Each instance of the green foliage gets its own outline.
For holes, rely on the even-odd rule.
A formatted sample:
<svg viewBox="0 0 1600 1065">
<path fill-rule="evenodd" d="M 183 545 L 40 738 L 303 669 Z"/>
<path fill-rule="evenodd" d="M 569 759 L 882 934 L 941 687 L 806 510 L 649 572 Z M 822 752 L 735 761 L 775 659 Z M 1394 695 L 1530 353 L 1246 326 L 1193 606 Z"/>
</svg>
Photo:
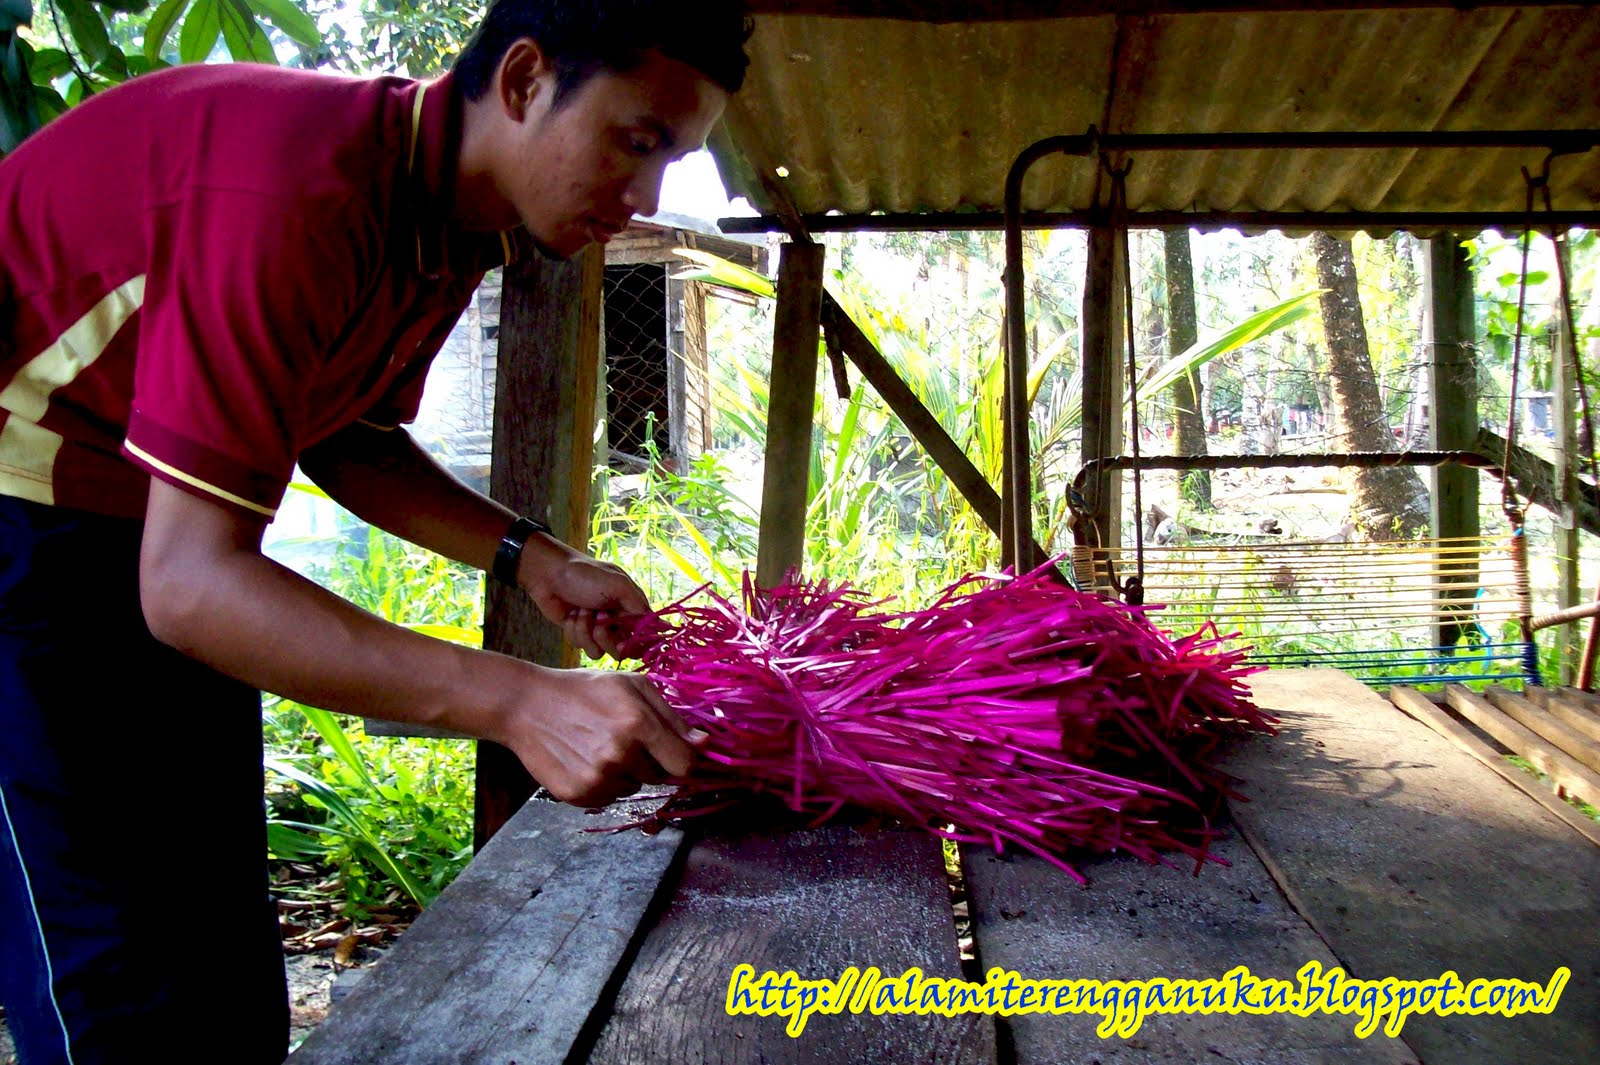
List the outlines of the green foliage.
<svg viewBox="0 0 1600 1065">
<path fill-rule="evenodd" d="M 424 906 L 463 868 L 471 855 L 474 751 L 469 741 L 370 737 L 357 724 L 347 731 L 333 714 L 269 695 L 264 706 L 264 735 L 268 753 L 269 848 L 275 859 L 316 863 L 337 885 L 352 915 L 401 895 Z M 331 564 L 310 574 L 329 589 L 385 619 L 438 638 L 475 645 L 481 643 L 482 575 L 366 525 L 359 537 L 341 536 Z"/>
<path fill-rule="evenodd" d="M 472 33 L 485 5 L 454 0 L 365 0 L 344 5 L 338 0 L 308 0 L 312 11 L 321 13 L 354 7 L 360 19 L 360 30 L 352 37 L 345 30 L 346 19 L 331 23 L 323 41 L 312 46 L 311 62 L 359 74 L 376 71 L 403 72 L 410 77 L 433 77 L 444 70 Z"/>
</svg>

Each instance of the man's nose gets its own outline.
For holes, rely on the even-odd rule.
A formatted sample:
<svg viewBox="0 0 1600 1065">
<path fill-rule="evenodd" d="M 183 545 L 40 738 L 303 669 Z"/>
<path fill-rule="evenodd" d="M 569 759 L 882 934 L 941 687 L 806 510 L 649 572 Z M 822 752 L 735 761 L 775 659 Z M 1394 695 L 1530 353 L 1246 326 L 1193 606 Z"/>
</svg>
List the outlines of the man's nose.
<svg viewBox="0 0 1600 1065">
<path fill-rule="evenodd" d="M 629 184 L 624 195 L 625 204 L 636 214 L 645 217 L 653 216 L 659 209 L 660 193 L 664 175 L 664 166 L 649 166 L 642 169 Z"/>
</svg>

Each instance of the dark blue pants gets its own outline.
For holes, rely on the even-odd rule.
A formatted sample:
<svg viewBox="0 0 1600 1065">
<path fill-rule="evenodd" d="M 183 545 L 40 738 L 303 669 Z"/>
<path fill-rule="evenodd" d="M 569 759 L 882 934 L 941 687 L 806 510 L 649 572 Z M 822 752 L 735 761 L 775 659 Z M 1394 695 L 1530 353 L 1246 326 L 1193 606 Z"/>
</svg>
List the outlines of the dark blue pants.
<svg viewBox="0 0 1600 1065">
<path fill-rule="evenodd" d="M 259 693 L 155 641 L 144 624 L 136 584 L 141 525 L 0 497 L 0 998 L 23 1065 L 125 1061 L 281 1061 L 288 1048 L 288 1004 L 279 930 L 267 880 Z"/>
</svg>

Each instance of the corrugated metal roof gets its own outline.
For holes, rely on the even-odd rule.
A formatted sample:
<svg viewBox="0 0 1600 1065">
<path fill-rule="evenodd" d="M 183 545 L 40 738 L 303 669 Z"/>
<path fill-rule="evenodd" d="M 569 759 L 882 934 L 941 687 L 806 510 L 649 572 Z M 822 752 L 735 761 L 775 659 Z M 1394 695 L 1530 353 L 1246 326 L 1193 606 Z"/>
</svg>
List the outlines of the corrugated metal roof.
<svg viewBox="0 0 1600 1065">
<path fill-rule="evenodd" d="M 1092 124 L 1110 132 L 1157 133 L 1567 129 L 1600 128 L 1600 12 L 1586 6 L 1460 10 L 1446 8 L 1088 17 L 937 24 L 897 19 L 762 15 L 756 21 L 750 74 L 713 145 L 731 191 L 773 208 L 754 171 L 787 168 L 782 182 L 800 213 L 1000 210 L 1006 171 L 1022 148 L 1045 136 L 1082 133 Z M 1524 149 L 1141 152 L 1128 179 L 1131 210 L 1242 211 L 1517 211 L 1523 207 L 1522 165 L 1537 169 L 1544 152 Z M 1056 157 L 1037 164 L 1025 185 L 1028 210 L 1079 211 L 1105 205 L 1107 190 L 1094 161 Z M 1553 184 L 1557 209 L 1600 210 L 1600 151 L 1556 161 Z"/>
</svg>

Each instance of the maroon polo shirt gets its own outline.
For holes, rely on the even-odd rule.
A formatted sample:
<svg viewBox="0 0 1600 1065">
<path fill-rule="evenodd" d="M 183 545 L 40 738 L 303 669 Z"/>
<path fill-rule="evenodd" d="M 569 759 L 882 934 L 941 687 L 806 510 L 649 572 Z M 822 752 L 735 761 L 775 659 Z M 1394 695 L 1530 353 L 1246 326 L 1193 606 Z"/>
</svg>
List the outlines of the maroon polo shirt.
<svg viewBox="0 0 1600 1065">
<path fill-rule="evenodd" d="M 425 84 L 396 78 L 361 80 L 247 64 L 183 67 L 138 77 L 71 110 L 0 161 L 0 494 L 120 516 L 143 516 L 150 475 L 256 516 L 272 516 L 301 451 L 358 420 L 390 428 L 415 417 L 426 370 L 486 269 L 509 259 L 525 234 L 467 233 L 449 222 L 463 108 L 451 77 Z"/>
</svg>

